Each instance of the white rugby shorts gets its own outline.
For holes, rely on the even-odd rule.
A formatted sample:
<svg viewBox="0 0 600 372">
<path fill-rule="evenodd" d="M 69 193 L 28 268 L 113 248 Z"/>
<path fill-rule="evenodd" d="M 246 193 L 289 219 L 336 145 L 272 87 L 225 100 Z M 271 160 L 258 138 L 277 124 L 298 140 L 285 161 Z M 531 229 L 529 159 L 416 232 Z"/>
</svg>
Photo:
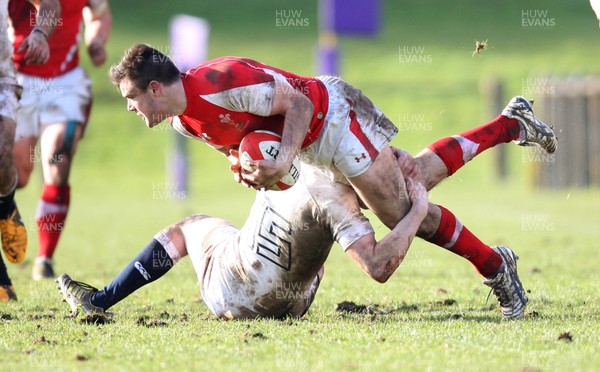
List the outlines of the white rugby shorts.
<svg viewBox="0 0 600 372">
<path fill-rule="evenodd" d="M 323 128 L 318 140 L 302 151 L 300 155 L 303 161 L 322 167 L 330 168 L 335 174 L 336 169 L 347 178 L 359 176 L 367 170 L 377 157 L 380 151 L 384 149 L 399 131 L 395 126 L 361 91 L 339 78 L 330 76 L 317 77 L 325 84 L 329 94 L 329 105 Z"/>
<path fill-rule="evenodd" d="M 21 107 L 18 112 L 16 140 L 27 137 L 39 137 L 41 126 L 72 121 L 85 125 L 87 123 L 92 100 L 91 91 L 91 81 L 84 69 L 79 66 L 60 76 L 47 79 L 30 75 L 18 74 L 18 81 L 23 87 L 23 92 L 20 103 Z"/>
</svg>

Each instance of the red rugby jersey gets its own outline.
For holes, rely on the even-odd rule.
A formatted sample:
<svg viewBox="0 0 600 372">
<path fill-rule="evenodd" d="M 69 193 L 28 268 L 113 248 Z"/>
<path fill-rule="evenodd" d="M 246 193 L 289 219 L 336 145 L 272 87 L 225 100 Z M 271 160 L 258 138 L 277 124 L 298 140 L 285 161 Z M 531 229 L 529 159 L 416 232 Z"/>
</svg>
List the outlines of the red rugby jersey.
<svg viewBox="0 0 600 372">
<path fill-rule="evenodd" d="M 79 62 L 78 50 L 81 38 L 82 10 L 87 4 L 88 0 L 61 0 L 61 13 L 53 33 L 48 41 L 51 53 L 48 62 L 42 65 L 38 64 L 26 64 L 24 58 L 26 51 L 19 53 L 17 51 L 24 39 L 30 34 L 36 23 L 36 9 L 29 1 L 11 0 L 9 4 L 9 14 L 14 30 L 14 53 L 13 58 L 18 71 L 24 74 L 46 78 L 50 78 L 62 75 L 77 66 Z"/>
<path fill-rule="evenodd" d="M 216 148 L 238 145 L 246 134 L 256 130 L 269 130 L 281 135 L 285 118 L 281 115 L 270 116 L 276 80 L 284 82 L 286 88 L 293 89 L 302 93 L 309 98 L 314 106 L 314 111 L 308 132 L 301 147 L 306 148 L 319 137 L 328 107 L 328 93 L 323 83 L 316 78 L 301 76 L 245 58 L 229 56 L 207 61 L 181 75 L 187 99 L 187 107 L 184 113 L 171 119 L 172 126 L 181 133 L 187 136 L 204 141 Z"/>
</svg>

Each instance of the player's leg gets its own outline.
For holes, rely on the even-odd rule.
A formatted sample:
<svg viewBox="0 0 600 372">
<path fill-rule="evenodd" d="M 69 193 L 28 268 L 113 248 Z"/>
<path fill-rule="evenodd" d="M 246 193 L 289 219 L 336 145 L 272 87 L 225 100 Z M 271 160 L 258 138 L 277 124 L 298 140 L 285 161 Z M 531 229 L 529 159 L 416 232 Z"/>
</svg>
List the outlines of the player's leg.
<svg viewBox="0 0 600 372">
<path fill-rule="evenodd" d="M 537 145 L 551 154 L 556 150 L 557 140 L 551 128 L 535 117 L 529 101 L 522 97 L 514 97 L 508 104 L 500 116 L 489 122 L 454 136 L 444 138 L 435 142 L 419 153 L 415 158 L 420 172 L 417 178 L 429 190 L 447 177 L 453 174 L 468 162 L 484 151 L 499 144 L 515 141 L 518 145 Z"/>
<path fill-rule="evenodd" d="M 498 144 L 510 142 L 519 138 L 520 126 L 518 121 L 501 115 L 487 123 L 454 136 L 443 138 L 428 146 L 418 154 L 415 158 L 419 166 L 419 171 L 423 170 L 424 182 L 428 190 L 432 188 L 445 178 L 452 175 L 468 162 L 484 151 Z"/>
<path fill-rule="evenodd" d="M 8 271 L 1 254 L 0 256 L 0 302 L 13 301 L 17 301 L 17 295 L 14 290 L 12 283 L 8 275 Z M 8 199 L 4 196 L 0 196 L 0 211 L 5 208 L 5 204 Z M 12 173 L 13 167 L 8 167 L 10 171 L 5 173 L 4 169 L 0 170 L 2 173 L 7 175 Z M 4 138 L 6 133 L 0 128 L 0 138 Z M 3 248 L 4 246 L 4 235 L 3 233 L 2 238 Z M 0 139 L 0 149 L 3 145 Z M 0 116 L 0 120 L 3 120 L 2 116 Z M 4 126 L 0 122 L 0 127 Z M 0 159 L 2 158 L 2 154 L 0 154 Z M 7 184 L 11 184 L 10 180 Z M 12 193 L 14 196 L 14 189 Z M 7 136 L 9 138 L 13 138 Z"/>
<path fill-rule="evenodd" d="M 328 146 L 321 145 L 321 148 L 329 147 L 334 148 L 333 164 L 348 180 L 366 206 L 373 211 L 388 228 L 392 229 L 409 210 L 410 206 L 404 178 L 397 164 L 396 158 L 388 145 L 398 131 L 392 122 L 358 89 L 339 79 L 326 79 L 330 96 L 330 112 L 327 117 L 329 123 L 325 134 L 321 134 L 319 141 L 324 141 Z"/>
<path fill-rule="evenodd" d="M 369 209 L 373 211 L 377 216 L 388 228 L 392 229 L 406 214 L 410 208 L 410 204 L 406 188 L 406 184 L 403 176 L 396 164 L 396 160 L 389 147 L 385 147 L 379 154 L 371 166 L 363 173 L 354 177 L 348 177 L 349 181 L 361 199 Z"/>
<path fill-rule="evenodd" d="M 16 128 L 16 125 L 14 121 L 6 116 L 0 115 L 0 195 L 5 196 L 11 193 L 15 190 L 18 180 L 17 173 L 14 166 L 13 155 L 14 140 Z"/>
<path fill-rule="evenodd" d="M 13 154 L 14 163 L 18 174 L 18 179 L 17 188 L 24 188 L 28 183 L 36 162 L 36 148 L 38 137 L 36 136 L 28 136 L 20 139 L 17 133 L 17 139 L 14 145 Z"/>
<path fill-rule="evenodd" d="M 72 280 L 67 274 L 63 274 L 56 279 L 62 296 L 69 304 L 75 315 L 80 308 L 87 314 L 107 317 L 105 311 L 140 288 L 162 277 L 183 257 L 188 255 L 188 248 L 194 245 L 195 249 L 190 249 L 190 253 L 197 254 L 202 247 L 202 242 L 196 248 L 197 243 L 210 236 L 217 229 L 221 228 L 225 225 L 230 226 L 224 220 L 202 215 L 193 215 L 176 224 L 170 226 L 157 233 L 149 244 L 132 260 L 123 269 L 110 283 L 101 290 L 96 289 L 88 284 Z"/>
<path fill-rule="evenodd" d="M 183 256 L 187 255 L 184 237 L 179 223 L 168 227 L 156 234 L 146 247 L 142 249 L 136 257 L 127 264 L 117 276 L 106 286 L 101 291 L 85 283 L 72 280 L 68 274 L 62 274 L 56 279 L 62 296 L 69 304 L 74 316 L 81 310 L 88 315 L 105 318 L 109 316 L 105 311 L 143 286 L 157 280 L 169 271 Z"/>
<path fill-rule="evenodd" d="M 491 278 L 497 274 L 501 267 L 502 261 L 501 257 L 488 246 L 480 240 L 465 226 L 461 222 L 452 212 L 441 206 L 430 203 L 427 215 L 417 232 L 417 236 L 431 243 L 444 248 L 466 259 L 473 264 L 473 265 L 481 275 L 487 278 Z"/>
<path fill-rule="evenodd" d="M 504 316 L 508 318 L 520 318 L 524 313 L 528 300 L 518 275 L 516 263 L 517 256 L 507 247 L 493 247 L 484 243 L 467 228 L 452 212 L 441 206 L 430 203 L 428 213 L 416 234 L 425 240 L 445 249 L 468 260 L 485 279 L 484 283 L 492 288 L 500 303 Z"/>
<path fill-rule="evenodd" d="M 44 180 L 41 198 L 38 204 L 36 220 L 39 239 L 38 253 L 32 272 L 33 279 L 38 280 L 45 278 L 54 278 L 52 259 L 60 237 L 63 231 L 70 205 L 70 190 L 69 177 L 72 163 L 79 140 L 83 132 L 83 125 L 72 121 L 65 123 L 57 123 L 43 126 L 40 138 L 41 160 Z"/>
<path fill-rule="evenodd" d="M 18 105 L 17 96 L 17 91 L 21 89 L 14 85 L 5 84 L 0 86 L 0 203 L 0 230 L 2 241 L 2 247 L 7 259 L 13 263 L 21 262 L 25 257 L 27 246 L 27 233 L 16 204 L 14 197 L 16 186 L 18 182 L 18 177 L 17 172 L 14 166 L 13 155 L 13 151 L 16 128 L 15 118 Z"/>
<path fill-rule="evenodd" d="M 158 279 L 167 273 L 183 256 L 187 255 L 184 237 L 179 225 L 173 225 L 156 234 L 150 243 L 104 288 L 93 295 L 91 300 L 93 304 L 106 310 L 140 288 Z"/>
<path fill-rule="evenodd" d="M 3 259 L 0 254 L 0 302 L 17 301 L 17 296 L 12 285 L 12 282 L 8 274 L 6 266 Z"/>
<path fill-rule="evenodd" d="M 91 81 L 83 69 L 78 67 L 56 78 L 48 90 L 40 94 L 39 115 L 42 126 L 40 136 L 41 161 L 44 181 L 41 198 L 38 204 L 36 220 L 38 228 L 39 243 L 38 252 L 32 275 L 34 279 L 53 278 L 52 258 L 60 237 L 64 229 L 66 220 L 70 205 L 71 186 L 69 180 L 71 169 L 78 144 L 82 136 L 88 120 L 91 103 Z"/>
</svg>

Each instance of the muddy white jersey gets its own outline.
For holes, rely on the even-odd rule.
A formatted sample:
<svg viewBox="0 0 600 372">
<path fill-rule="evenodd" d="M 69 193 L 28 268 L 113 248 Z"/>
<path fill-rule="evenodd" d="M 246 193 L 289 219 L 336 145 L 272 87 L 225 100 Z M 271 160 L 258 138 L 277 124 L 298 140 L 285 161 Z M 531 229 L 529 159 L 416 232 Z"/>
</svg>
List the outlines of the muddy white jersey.
<svg viewBox="0 0 600 372">
<path fill-rule="evenodd" d="M 283 317 L 287 315 L 301 315 L 310 305 L 315 293 L 311 289 L 317 274 L 323 265 L 335 240 L 345 249 L 362 236 L 372 233 L 373 229 L 368 220 L 361 212 L 354 191 L 346 185 L 332 182 L 327 173 L 303 164 L 300 181 L 287 191 L 259 191 L 246 223 L 240 230 L 218 219 L 195 232 L 184 231 L 189 252 L 199 278 L 202 295 L 207 305 L 216 315 L 228 318 Z M 188 237 L 194 234 L 197 238 Z"/>
</svg>

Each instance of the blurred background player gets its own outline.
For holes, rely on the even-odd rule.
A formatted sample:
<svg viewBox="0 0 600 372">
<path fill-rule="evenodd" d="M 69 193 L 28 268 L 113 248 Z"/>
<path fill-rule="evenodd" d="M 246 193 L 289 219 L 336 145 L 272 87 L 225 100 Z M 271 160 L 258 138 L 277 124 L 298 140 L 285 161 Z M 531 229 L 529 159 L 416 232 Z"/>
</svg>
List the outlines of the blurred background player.
<svg viewBox="0 0 600 372">
<path fill-rule="evenodd" d="M 47 64 L 40 66 L 31 65 L 27 63 L 22 52 L 15 52 L 14 59 L 17 67 L 19 83 L 24 87 L 18 114 L 19 127 L 16 132 L 16 140 L 14 148 L 14 160 L 19 173 L 18 188 L 26 186 L 38 155 L 35 150 L 39 139 L 40 156 L 43 172 L 43 188 L 36 215 L 39 238 L 38 254 L 33 266 L 32 279 L 54 278 L 52 258 L 64 226 L 70 203 L 70 191 L 69 176 L 75 152 L 88 120 L 92 101 L 90 80 L 84 69 L 79 66 L 79 47 L 81 39 L 81 24 L 83 18 L 85 45 L 94 66 L 101 66 L 106 60 L 105 47 L 112 23 L 108 0 L 60 0 L 63 7 L 60 24 L 49 41 L 51 56 Z M 29 5 L 21 1 L 10 0 L 10 14 L 15 32 L 14 45 L 16 51 L 31 30 L 31 20 L 36 14 Z"/>
<path fill-rule="evenodd" d="M 157 233 L 152 241 L 129 263 L 113 281 L 100 291 L 87 284 L 73 280 L 65 273 L 57 278 L 63 299 L 67 301 L 75 316 L 81 309 L 87 316 L 105 318 L 109 316 L 105 311 L 141 287 L 163 276 L 183 257 L 189 255 L 197 275 L 203 299 L 211 311 L 220 318 L 240 319 L 299 317 L 305 313 L 312 303 L 324 272 L 323 265 L 335 240 L 369 276 L 380 282 L 385 282 L 402 262 L 420 224 L 427 212 L 427 194 L 423 186 L 408 180 L 409 196 L 413 206 L 396 227 L 377 243 L 372 225 L 361 212 L 355 192 L 349 186 L 332 181 L 323 170 L 307 165 L 302 168 L 300 179 L 294 187 L 285 191 L 258 191 L 251 211 L 243 227 L 239 229 L 222 219 L 204 215 L 194 215 Z"/>
<path fill-rule="evenodd" d="M 16 205 L 14 198 L 15 189 L 18 182 L 18 174 L 13 163 L 13 150 L 18 104 L 22 88 L 17 83 L 15 67 L 12 60 L 13 48 L 8 35 L 8 0 L 0 0 L 0 229 L 3 250 L 6 257 L 10 262 L 15 263 L 21 262 L 25 258 L 27 247 L 27 232 Z M 45 63 L 49 57 L 49 49 L 47 39 L 57 25 L 60 14 L 60 6 L 57 0 L 32 1 L 39 10 L 38 16 L 32 19 L 30 32 L 24 35 L 24 40 L 20 47 L 25 61 L 30 64 L 38 64 Z M 18 300 L 3 260 L 0 254 L 0 301 Z M 25 0 L 19 0 L 25 4 Z"/>
</svg>

